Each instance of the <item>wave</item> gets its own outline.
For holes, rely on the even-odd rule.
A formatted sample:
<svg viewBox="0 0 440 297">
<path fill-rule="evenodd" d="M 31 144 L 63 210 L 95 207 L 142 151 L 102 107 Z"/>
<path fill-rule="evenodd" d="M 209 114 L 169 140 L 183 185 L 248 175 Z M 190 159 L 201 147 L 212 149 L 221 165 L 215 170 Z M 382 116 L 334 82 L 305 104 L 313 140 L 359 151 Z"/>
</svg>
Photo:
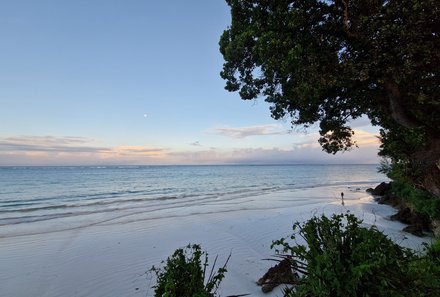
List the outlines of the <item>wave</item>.
<svg viewBox="0 0 440 297">
<path fill-rule="evenodd" d="M 2 209 L 0 212 L 4 218 L 0 218 L 0 225 L 27 223 L 55 219 L 59 218 L 119 211 L 124 211 L 142 208 L 146 211 L 157 211 L 157 207 L 175 208 L 199 205 L 214 201 L 218 201 L 218 199 L 229 195 L 229 198 L 222 198 L 225 200 L 229 200 L 252 195 L 258 195 L 268 191 L 257 191 L 235 190 L 237 191 L 202 194 L 165 195 L 153 197 L 149 196 L 138 198 L 111 200 L 107 200 L 91 202 L 86 202 L 71 204 L 59 204 L 45 205 L 34 207 L 10 209 Z"/>
<path fill-rule="evenodd" d="M 221 205 L 239 205 L 239 199 L 253 197 L 276 192 L 297 189 L 301 189 L 344 185 L 349 187 L 355 185 L 368 185 L 372 182 L 355 182 L 341 183 L 338 182 L 334 183 L 325 183 L 313 186 L 293 187 L 288 185 L 254 188 L 239 189 L 223 192 L 216 192 L 196 194 L 165 195 L 149 196 L 115 199 L 106 199 L 98 201 L 91 201 L 94 199 L 82 200 L 78 200 L 74 203 L 63 203 L 37 206 L 27 207 L 19 205 L 11 209 L 4 209 L 0 208 L 0 213 L 3 218 L 0 217 L 0 226 L 36 222 L 78 216 L 107 213 L 121 211 L 130 213 L 134 211 L 153 212 L 165 209 L 169 210 L 179 208 L 212 204 Z M 143 191 L 129 191 L 136 193 Z"/>
<path fill-rule="evenodd" d="M 267 192 L 276 191 L 334 186 L 348 186 L 348 188 L 353 185 L 369 185 L 373 182 L 331 182 L 329 183 L 323 183 L 312 185 L 307 185 L 287 184 L 283 186 L 261 186 L 253 185 L 246 187 L 231 187 L 229 191 L 218 191 L 194 193 L 171 194 L 176 189 L 170 188 L 164 188 L 153 191 L 147 190 L 133 190 L 113 191 L 91 194 L 75 194 L 42 198 L 18 200 L 8 200 L 0 202 L 0 213 L 17 212 L 27 212 L 50 209 L 74 208 L 88 206 L 110 205 L 115 204 L 137 202 L 147 202 L 173 200 L 195 197 L 223 197 L 229 195 L 238 195 L 243 194 L 256 195 L 263 194 Z M 164 195 L 163 192 L 170 192 L 170 194 Z M 135 198 L 126 198 L 135 196 Z"/>
<path fill-rule="evenodd" d="M 61 201 L 67 202 L 71 201 L 88 200 L 93 200 L 107 198 L 112 198 L 134 194 L 149 194 L 151 191 L 141 190 L 124 190 L 122 191 L 116 191 L 97 193 L 93 194 L 89 193 L 85 194 L 73 194 L 67 195 L 37 198 L 22 199 L 18 200 L 17 199 L 11 200 L 5 200 L 0 203 L 0 207 L 5 206 L 21 206 L 40 204 L 44 202 Z"/>
</svg>

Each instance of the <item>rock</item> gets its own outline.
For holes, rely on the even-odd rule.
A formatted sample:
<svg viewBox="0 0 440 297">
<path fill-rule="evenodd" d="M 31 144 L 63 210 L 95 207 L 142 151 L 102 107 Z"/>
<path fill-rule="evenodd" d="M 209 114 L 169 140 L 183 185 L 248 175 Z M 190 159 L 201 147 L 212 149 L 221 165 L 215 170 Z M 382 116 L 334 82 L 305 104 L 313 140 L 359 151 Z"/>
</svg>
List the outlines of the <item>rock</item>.
<svg viewBox="0 0 440 297">
<path fill-rule="evenodd" d="M 368 188 L 366 191 L 366 192 L 371 193 L 375 190 L 372 188 Z"/>
<path fill-rule="evenodd" d="M 407 232 L 414 235 L 419 237 L 423 237 L 424 235 L 422 226 L 417 224 L 413 224 L 408 226 L 403 229 L 404 232 Z"/>
<path fill-rule="evenodd" d="M 383 182 L 380 184 L 374 189 L 370 192 L 372 195 L 379 196 L 383 196 L 388 192 L 390 191 L 391 187 L 391 183 L 387 183 Z"/>
<path fill-rule="evenodd" d="M 413 222 L 412 213 L 410 209 L 411 208 L 406 207 L 406 208 L 401 209 L 395 214 L 390 217 L 392 221 L 393 220 L 396 220 L 401 222 L 405 224 L 412 224 Z"/>
<path fill-rule="evenodd" d="M 390 204 L 389 201 L 390 203 L 390 198 L 387 194 L 386 196 L 378 197 L 380 198 L 375 198 L 375 201 L 379 202 L 377 203 L 380 204 Z"/>
<path fill-rule="evenodd" d="M 412 210 L 408 207 L 401 208 L 396 214 L 391 216 L 391 220 L 397 220 L 405 224 L 409 225 L 402 230 L 409 233 L 418 236 L 422 236 L 424 235 L 423 231 L 428 231 L 432 228 L 430 220 L 427 216 L 423 215 Z"/>
<path fill-rule="evenodd" d="M 391 192 L 387 192 L 384 196 L 380 196 L 374 200 L 378 202 L 378 204 L 385 204 L 390 205 L 394 207 L 402 207 L 402 204 L 404 204 L 404 202 L 403 200 L 392 193 Z"/>
<path fill-rule="evenodd" d="M 257 281 L 257 285 L 262 286 L 263 293 L 267 293 L 272 291 L 275 287 L 281 284 L 294 284 L 299 279 L 298 274 L 292 271 L 292 263 L 289 258 L 285 258 L 276 265 L 270 268 L 264 275 L 264 276 Z"/>
</svg>

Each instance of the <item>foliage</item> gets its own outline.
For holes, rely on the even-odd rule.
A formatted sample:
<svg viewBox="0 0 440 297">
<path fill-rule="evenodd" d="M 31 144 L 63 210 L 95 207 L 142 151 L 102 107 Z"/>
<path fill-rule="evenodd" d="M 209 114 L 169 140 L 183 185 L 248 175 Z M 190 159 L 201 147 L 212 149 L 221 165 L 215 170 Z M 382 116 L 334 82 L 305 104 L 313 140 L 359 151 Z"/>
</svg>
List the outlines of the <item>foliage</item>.
<svg viewBox="0 0 440 297">
<path fill-rule="evenodd" d="M 217 290 L 227 271 L 226 267 L 229 257 L 223 267 L 219 268 L 215 274 L 214 270 L 217 259 L 216 257 L 208 277 L 207 273 L 208 263 L 208 253 L 201 250 L 200 245 L 189 245 L 184 249 L 177 249 L 172 256 L 167 259 L 165 267 L 161 268 L 152 267 L 151 271 L 155 273 L 157 278 L 157 284 L 155 287 L 155 296 L 160 297 L 211 297 L 216 296 Z"/>
<path fill-rule="evenodd" d="M 385 174 L 390 178 L 394 180 L 391 185 L 391 192 L 396 196 L 412 205 L 417 212 L 426 216 L 432 220 L 436 219 L 440 219 L 440 200 L 438 199 L 428 192 L 411 184 L 408 179 L 408 173 L 405 172 L 407 169 L 404 163 L 393 163 L 386 159 L 383 159 L 379 167 L 379 171 Z"/>
<path fill-rule="evenodd" d="M 407 201 L 412 205 L 413 205 L 416 211 L 432 219 L 440 219 L 440 200 L 435 198 L 429 193 L 421 189 L 416 188 L 410 184 L 401 180 L 397 180 L 392 183 L 392 190 L 394 194 L 403 199 Z"/>
<path fill-rule="evenodd" d="M 294 233 L 290 238 L 295 244 L 289 243 L 288 237 L 273 242 L 272 247 L 276 247 L 276 253 L 282 253 L 292 261 L 292 269 L 303 274 L 297 286 L 285 289 L 285 296 L 330 296 L 334 297 L 341 296 L 439 296 L 440 290 L 440 270 L 433 260 L 433 256 L 418 256 L 409 250 L 394 243 L 373 226 L 369 228 L 361 227 L 361 221 L 351 214 L 333 215 L 330 219 L 325 216 L 315 217 L 303 224 L 297 222 L 293 226 Z M 300 239 L 304 240 L 305 244 L 298 244 Z"/>
<path fill-rule="evenodd" d="M 408 269 L 408 273 L 412 276 L 411 282 L 411 286 L 414 286 L 414 288 L 421 288 L 418 290 L 414 290 L 413 296 L 440 296 L 440 241 L 438 238 L 434 243 L 430 245 L 426 245 L 425 250 L 425 254 L 415 258 L 409 265 Z M 419 290 L 419 295 L 414 294 Z"/>
<path fill-rule="evenodd" d="M 221 75 L 226 81 L 226 90 L 238 91 L 242 99 L 254 99 L 262 96 L 270 103 L 272 116 L 277 119 L 289 116 L 293 125 L 309 126 L 319 121 L 321 137 L 319 141 L 324 150 L 330 153 L 347 150 L 355 145 L 350 120 L 366 115 L 372 124 L 381 126 L 382 154 L 391 158 L 393 162 L 404 162 L 413 180 L 440 198 L 440 172 L 435 163 L 440 161 L 440 53 L 440 0 L 329 0 L 225 0 L 231 8 L 232 23 L 222 34 L 220 41 L 220 49 L 225 61 Z"/>
<path fill-rule="evenodd" d="M 427 246 L 426 251 L 427 249 L 427 255 L 434 261 L 431 261 L 437 264 L 440 265 L 440 238 L 437 238 L 431 245 Z M 440 269 L 440 266 L 439 267 Z"/>
</svg>

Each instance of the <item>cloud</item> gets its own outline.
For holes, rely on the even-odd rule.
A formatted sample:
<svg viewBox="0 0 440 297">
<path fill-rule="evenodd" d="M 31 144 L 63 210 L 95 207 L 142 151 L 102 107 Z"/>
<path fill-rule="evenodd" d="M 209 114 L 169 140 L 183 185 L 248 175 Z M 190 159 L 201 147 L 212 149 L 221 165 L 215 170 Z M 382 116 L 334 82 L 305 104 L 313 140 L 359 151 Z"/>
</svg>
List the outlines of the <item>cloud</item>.
<svg viewBox="0 0 440 297">
<path fill-rule="evenodd" d="M 112 147 L 98 146 L 94 145 L 95 140 L 88 138 L 78 137 L 30 136 L 0 138 L 0 165 L 57 165 L 61 164 L 70 165 L 79 165 L 107 163 L 123 164 L 154 163 L 155 160 L 160 159 L 166 155 L 165 149 L 142 146 L 120 146 Z"/>
<path fill-rule="evenodd" d="M 375 134 L 362 130 L 355 130 L 355 140 L 357 141 L 359 148 L 354 148 L 350 151 L 334 155 L 323 152 L 321 147 L 318 142 L 319 133 L 300 134 L 292 138 L 292 147 L 282 148 L 275 146 L 271 148 L 251 148 L 219 149 L 202 150 L 198 151 L 188 151 L 170 152 L 167 157 L 172 163 L 187 164 L 290 164 L 377 164 L 379 161 L 377 154 L 379 146 L 379 140 Z"/>
<path fill-rule="evenodd" d="M 274 124 L 269 124 L 265 125 L 260 125 L 244 127 L 235 128 L 229 127 L 220 127 L 213 129 L 216 134 L 227 136 L 233 138 L 239 139 L 244 138 L 251 136 L 272 135 L 284 135 L 290 132 L 287 130 L 282 130 L 280 125 Z"/>
<path fill-rule="evenodd" d="M 174 164 L 376 164 L 380 161 L 377 156 L 377 148 L 371 146 L 360 148 L 356 148 L 351 151 L 333 155 L 323 152 L 319 145 L 301 145 L 288 149 L 284 149 L 276 147 L 270 148 L 249 148 L 226 150 L 206 150 L 195 152 L 186 151 L 176 152 L 170 152 L 167 158 Z"/>
<path fill-rule="evenodd" d="M 190 143 L 190 145 L 195 146 L 202 146 L 199 141 L 195 141 L 195 142 Z"/>
<path fill-rule="evenodd" d="M 271 149 L 259 149 L 237 150 L 234 155 L 235 159 L 235 163 L 244 164 L 326 164 L 373 164 L 378 163 L 377 149 L 373 147 L 365 147 L 334 155 L 325 153 L 319 146 L 302 146 L 289 149 L 281 149 L 275 147 Z"/>
<path fill-rule="evenodd" d="M 82 144 L 90 142 L 94 140 L 86 137 L 71 136 L 56 137 L 52 136 L 23 136 L 21 137 L 13 137 L 3 138 L 2 141 L 14 143 L 34 143 L 46 145 L 57 144 Z"/>
<path fill-rule="evenodd" d="M 79 153 L 88 152 L 104 152 L 108 150 L 108 148 L 91 146 L 85 146 L 83 145 L 92 142 L 91 139 L 80 137 L 71 137 L 35 136 L 25 136 L 21 137 L 16 137 L 0 138 L 0 152 L 9 151 L 43 152 L 75 152 Z"/>
<path fill-rule="evenodd" d="M 373 133 L 358 129 L 354 129 L 355 135 L 354 133 L 354 138 L 358 146 L 361 147 L 372 146 L 377 147 L 380 145 L 380 141 L 377 135 Z"/>
<path fill-rule="evenodd" d="M 359 147 L 363 147 L 372 146 L 377 147 L 380 145 L 380 141 L 377 135 L 373 133 L 364 130 L 358 129 L 354 129 L 354 134 L 353 139 Z M 320 148 L 318 141 L 320 137 L 319 132 L 307 134 L 302 134 L 299 140 L 295 141 L 294 147 L 299 148 Z M 297 135 L 297 140 L 299 135 Z"/>
<path fill-rule="evenodd" d="M 275 144 L 271 147 L 225 148 L 218 148 L 207 146 L 201 146 L 199 141 L 193 142 L 193 148 L 185 150 L 179 150 L 168 148 L 158 148 L 150 146 L 131 145 L 111 146 L 96 145 L 97 141 L 93 139 L 80 137 L 31 136 L 0 138 L 0 165 L 102 165 L 158 165 L 181 164 L 311 164 L 378 163 L 377 153 L 379 146 L 379 140 L 375 134 L 362 130 L 355 130 L 355 138 L 360 147 L 348 152 L 331 155 L 323 152 L 317 141 L 319 137 L 318 133 L 292 135 L 292 141 L 290 146 L 279 147 Z"/>
<path fill-rule="evenodd" d="M 155 155 L 164 152 L 164 150 L 162 149 L 154 148 L 150 148 L 142 146 L 119 146 L 112 148 L 109 153 L 129 154 L 150 155 Z"/>
</svg>

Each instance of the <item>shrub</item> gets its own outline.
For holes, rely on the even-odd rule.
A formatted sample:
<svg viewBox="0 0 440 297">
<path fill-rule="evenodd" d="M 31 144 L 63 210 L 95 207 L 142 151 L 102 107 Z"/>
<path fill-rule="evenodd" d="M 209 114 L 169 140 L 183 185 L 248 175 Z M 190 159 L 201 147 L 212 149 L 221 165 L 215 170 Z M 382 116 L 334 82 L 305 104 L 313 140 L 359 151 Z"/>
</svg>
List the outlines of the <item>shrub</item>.
<svg viewBox="0 0 440 297">
<path fill-rule="evenodd" d="M 217 259 L 216 257 L 208 277 L 207 273 L 208 263 L 208 253 L 201 250 L 200 245 L 187 245 L 185 249 L 177 249 L 172 256 L 167 259 L 165 267 L 161 268 L 152 267 L 151 271 L 155 273 L 157 278 L 157 284 L 155 287 L 155 297 L 211 297 L 215 296 L 220 283 L 224 277 L 225 272 L 227 272 L 226 267 L 229 257 L 223 267 L 219 268 L 215 274 L 214 270 Z"/>
<path fill-rule="evenodd" d="M 397 180 L 392 183 L 392 190 L 394 194 L 408 202 L 413 205 L 416 211 L 432 219 L 440 219 L 440 199 L 438 199 L 431 194 L 421 189 L 416 188 L 404 181 L 400 180 Z"/>
<path fill-rule="evenodd" d="M 362 221 L 358 220 L 353 214 L 348 214 L 333 215 L 330 219 L 324 216 L 314 217 L 303 224 L 297 222 L 293 226 L 293 234 L 290 238 L 297 244 L 289 244 L 289 238 L 284 238 L 273 242 L 272 248 L 276 247 L 276 252 L 290 258 L 292 263 L 291 268 L 302 274 L 302 276 L 295 287 L 285 289 L 285 296 L 312 296 L 316 297 L 327 296 L 419 296 L 418 288 L 423 286 L 424 279 L 415 287 L 411 284 L 415 278 L 410 273 L 408 264 L 418 258 L 411 251 L 394 243 L 373 226 L 369 228 L 361 227 Z M 298 244 L 297 238 L 305 240 L 305 244 Z"/>
<path fill-rule="evenodd" d="M 387 159 L 383 159 L 378 169 L 378 170 L 386 175 L 393 180 L 392 185 L 392 191 L 394 195 L 402 199 L 412 205 L 417 212 L 431 219 L 440 219 L 440 199 L 423 189 L 416 187 L 409 177 L 410 173 L 408 171 L 407 164 L 392 162 Z"/>
</svg>

